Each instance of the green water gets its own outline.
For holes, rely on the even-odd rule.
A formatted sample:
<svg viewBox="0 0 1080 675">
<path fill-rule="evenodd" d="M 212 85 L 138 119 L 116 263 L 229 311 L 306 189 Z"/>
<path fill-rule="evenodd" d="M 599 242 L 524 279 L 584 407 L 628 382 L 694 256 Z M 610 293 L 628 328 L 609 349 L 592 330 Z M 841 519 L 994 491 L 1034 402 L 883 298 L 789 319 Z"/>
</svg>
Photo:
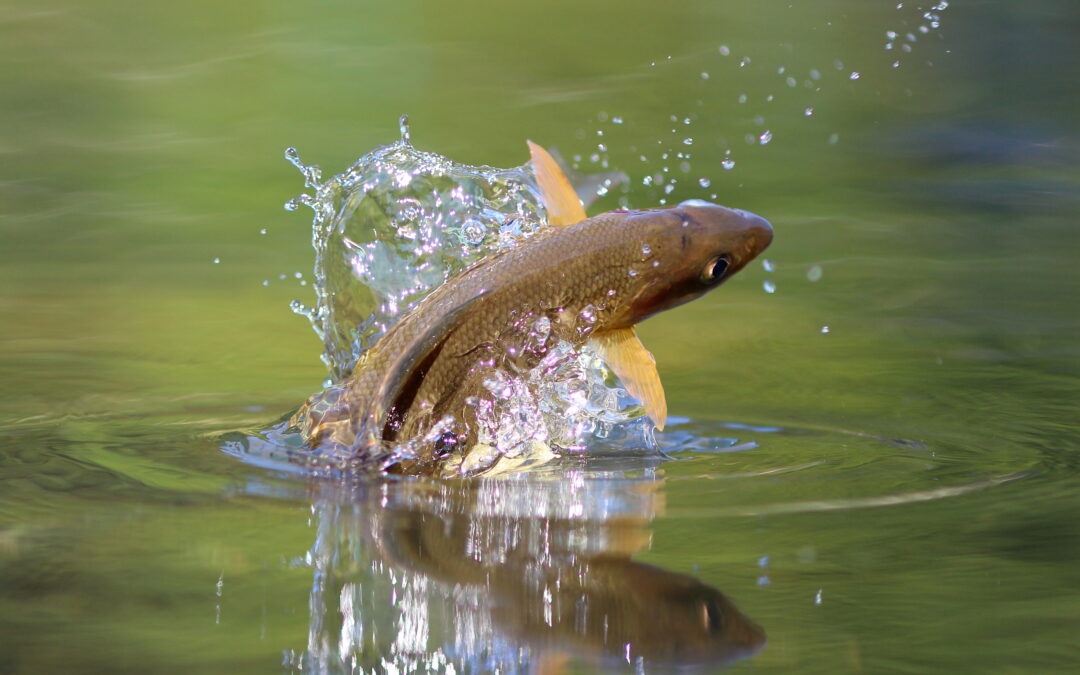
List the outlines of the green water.
<svg viewBox="0 0 1080 675">
<path fill-rule="evenodd" d="M 705 666 L 757 672 L 1064 672 L 1080 670 L 1080 443 L 1080 284 L 1077 6 L 1068 0 L 953 2 L 924 35 L 923 9 L 886 2 L 489 3 L 239 3 L 23 2 L 0 5 L 0 614 L 0 672 L 327 672 L 417 670 L 659 669 L 695 638 L 670 587 L 722 594 L 769 637 L 757 655 L 708 652 Z M 666 167 L 679 180 L 668 201 L 702 197 L 762 214 L 775 225 L 771 272 L 756 263 L 714 294 L 643 324 L 639 334 L 656 355 L 673 416 L 667 463 L 636 457 L 556 470 L 506 483 L 386 486 L 308 481 L 222 453 L 221 433 L 263 428 L 316 390 L 325 376 L 319 341 L 287 303 L 312 300 L 309 216 L 280 209 L 302 186 L 280 153 L 289 145 L 332 172 L 396 135 L 399 114 L 411 114 L 414 144 L 475 165 L 514 166 L 526 161 L 525 138 L 555 146 L 589 172 L 600 142 L 610 167 L 630 174 L 633 206 L 654 206 L 666 195 L 642 180 Z M 587 626 L 552 620 L 561 603 L 608 614 L 633 641 L 630 658 Z M 591 208 L 616 208 L 618 192 Z"/>
</svg>

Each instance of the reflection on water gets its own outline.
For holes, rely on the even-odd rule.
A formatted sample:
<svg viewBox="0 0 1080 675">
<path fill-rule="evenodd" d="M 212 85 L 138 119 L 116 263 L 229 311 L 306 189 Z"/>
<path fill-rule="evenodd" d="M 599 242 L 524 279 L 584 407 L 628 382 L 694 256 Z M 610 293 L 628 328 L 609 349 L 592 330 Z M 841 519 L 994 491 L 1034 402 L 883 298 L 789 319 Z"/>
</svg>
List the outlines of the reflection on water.
<svg viewBox="0 0 1080 675">
<path fill-rule="evenodd" d="M 351 492 L 327 483 L 311 507 L 317 536 L 304 561 L 313 571 L 307 648 L 286 652 L 285 665 L 305 673 L 369 672 L 544 672 L 572 661 L 584 661 L 595 667 L 631 664 L 635 669 L 719 665 L 751 656 L 765 645 L 765 633 L 721 592 L 692 577 L 641 563 L 631 557 L 650 546 L 649 523 L 664 509 L 663 471 L 639 466 L 636 470 L 576 470 L 567 475 L 535 476 L 439 483 L 404 482 L 373 485 Z"/>
</svg>

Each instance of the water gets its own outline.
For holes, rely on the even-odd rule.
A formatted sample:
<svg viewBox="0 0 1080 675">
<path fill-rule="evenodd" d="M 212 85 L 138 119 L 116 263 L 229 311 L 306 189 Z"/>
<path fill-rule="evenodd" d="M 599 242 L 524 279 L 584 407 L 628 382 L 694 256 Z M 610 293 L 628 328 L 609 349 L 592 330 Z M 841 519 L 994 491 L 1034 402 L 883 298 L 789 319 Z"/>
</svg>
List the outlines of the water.
<svg viewBox="0 0 1080 675">
<path fill-rule="evenodd" d="M 0 374 L 0 672 L 341 672 L 412 667 L 439 672 L 560 665 L 572 670 L 661 671 L 681 660 L 661 649 L 676 642 L 704 668 L 779 672 L 1072 672 L 1076 663 L 1078 470 L 1077 172 L 1075 3 L 1044 0 L 1020 9 L 1007 2 L 782 4 L 694 2 L 637 7 L 561 4 L 495 10 L 481 4 L 328 6 L 315 13 L 282 3 L 236 13 L 200 6 L 15 3 L 2 9 L 5 94 L 0 105 Z M 291 144 L 326 167 L 344 167 L 393 136 L 398 115 L 411 112 L 416 143 L 467 165 L 521 166 L 527 138 L 558 149 L 581 174 L 625 171 L 629 189 L 611 188 L 589 211 L 705 199 L 761 213 L 776 226 L 771 272 L 751 265 L 714 294 L 642 324 L 641 339 L 656 355 L 675 421 L 656 439 L 663 452 L 626 453 L 621 438 L 522 474 L 434 484 L 307 479 L 278 455 L 253 465 L 221 452 L 222 434 L 237 442 L 291 410 L 329 376 L 321 341 L 287 305 L 318 306 L 307 219 L 279 207 L 298 190 L 279 150 Z M 722 632 L 697 639 L 717 611 L 740 612 L 741 642 Z M 609 642 L 591 626 L 589 617 L 608 616 Z M 664 589 L 691 589 L 679 602 Z"/>
</svg>

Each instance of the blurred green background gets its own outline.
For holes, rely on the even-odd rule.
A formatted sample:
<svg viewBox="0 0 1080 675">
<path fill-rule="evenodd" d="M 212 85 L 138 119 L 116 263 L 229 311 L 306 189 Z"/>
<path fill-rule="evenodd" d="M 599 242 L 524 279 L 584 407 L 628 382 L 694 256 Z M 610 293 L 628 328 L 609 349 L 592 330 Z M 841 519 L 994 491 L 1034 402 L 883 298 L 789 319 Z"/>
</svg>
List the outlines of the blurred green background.
<svg viewBox="0 0 1080 675">
<path fill-rule="evenodd" d="M 219 452 L 217 433 L 267 424 L 316 390 L 325 374 L 316 337 L 288 301 L 312 300 L 309 214 L 282 211 L 282 202 L 303 191 L 301 176 L 281 158 L 288 145 L 332 174 L 396 135 L 398 115 L 410 114 L 414 145 L 467 163 L 512 166 L 526 161 L 526 137 L 558 149 L 585 172 L 602 170 L 594 152 L 631 177 L 630 193 L 609 195 L 591 211 L 701 197 L 759 213 L 774 222 L 773 271 L 756 264 L 713 295 L 642 325 L 641 336 L 657 357 L 673 414 L 698 421 L 782 428 L 783 432 L 727 431 L 758 446 L 740 454 L 693 453 L 665 466 L 667 511 L 653 523 L 653 547 L 638 558 L 720 587 L 769 633 L 769 647 L 737 668 L 784 672 L 1069 671 L 1080 658 L 1074 634 L 1080 612 L 1078 460 L 1078 208 L 1080 12 L 1070 0 L 953 2 L 943 9 L 892 1 L 488 3 L 473 2 L 155 3 L 45 1 L 0 4 L 0 560 L 0 672 L 264 672 L 278 669 L 283 650 L 305 648 L 311 569 L 291 562 L 312 545 L 311 503 L 293 492 L 273 500 L 273 476 Z M 642 181 L 666 168 L 678 181 L 670 195 Z M 226 612 L 214 584 L 227 577 Z"/>
</svg>

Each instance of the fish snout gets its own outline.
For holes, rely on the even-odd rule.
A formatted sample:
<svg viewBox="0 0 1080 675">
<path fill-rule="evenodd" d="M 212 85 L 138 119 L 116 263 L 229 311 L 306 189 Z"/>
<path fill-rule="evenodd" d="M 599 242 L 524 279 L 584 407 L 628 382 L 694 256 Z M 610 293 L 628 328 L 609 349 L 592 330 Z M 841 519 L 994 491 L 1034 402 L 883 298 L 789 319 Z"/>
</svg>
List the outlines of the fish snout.
<svg viewBox="0 0 1080 675">
<path fill-rule="evenodd" d="M 771 243 L 773 239 L 773 229 L 769 221 L 753 213 L 742 211 L 742 216 L 747 222 L 746 227 L 750 244 L 750 254 L 749 259 L 752 259 L 764 251 Z"/>
</svg>

